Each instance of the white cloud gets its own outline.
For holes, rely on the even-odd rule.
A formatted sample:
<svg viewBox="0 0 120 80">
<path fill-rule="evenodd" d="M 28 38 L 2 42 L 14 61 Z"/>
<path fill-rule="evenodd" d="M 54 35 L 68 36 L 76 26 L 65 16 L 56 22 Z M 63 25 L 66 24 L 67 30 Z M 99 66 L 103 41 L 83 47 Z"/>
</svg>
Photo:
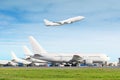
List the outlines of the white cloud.
<svg viewBox="0 0 120 80">
<path fill-rule="evenodd" d="M 5 11 L 10 10 L 14 12 L 18 12 L 19 15 L 16 15 L 21 17 L 21 19 L 30 21 L 31 22 L 37 22 L 37 23 L 42 21 L 44 17 L 45 18 L 48 18 L 58 20 L 65 18 L 67 18 L 80 15 L 87 16 L 88 18 L 93 17 L 91 18 L 95 17 L 96 14 L 98 20 L 98 18 L 104 19 L 102 18 L 106 17 L 107 18 L 106 16 L 110 14 L 112 14 L 110 15 L 114 14 L 110 12 L 109 11 L 113 10 L 114 13 L 114 11 L 115 10 L 117 10 L 118 12 L 119 8 L 119 3 L 118 5 L 119 1 L 116 5 L 115 3 L 117 2 L 113 1 L 98 1 L 94 0 L 88 1 L 90 0 L 85 1 L 79 0 L 74 1 L 70 0 L 62 0 L 58 1 L 52 0 L 51 1 L 45 0 L 38 0 L 32 1 L 34 0 L 29 0 L 23 1 L 25 0 L 16 1 L 6 0 L 8 1 L 4 1 L 0 3 L 1 6 L 0 9 L 7 10 Z M 103 13 L 106 13 L 107 12 L 109 13 L 105 14 Z M 105 3 L 110 3 L 108 4 Z M 114 15 L 115 14 L 116 14 L 115 12 Z M 101 15 L 103 16 L 100 16 Z"/>
<path fill-rule="evenodd" d="M 17 45 L 15 46 L 27 45 L 29 43 L 25 42 L 0 42 L 1 47 L 3 45 Z"/>
<path fill-rule="evenodd" d="M 1 14 L 0 15 L 0 25 L 2 26 L 6 26 L 10 24 L 11 22 L 17 20 L 15 18 L 7 15 Z"/>
</svg>

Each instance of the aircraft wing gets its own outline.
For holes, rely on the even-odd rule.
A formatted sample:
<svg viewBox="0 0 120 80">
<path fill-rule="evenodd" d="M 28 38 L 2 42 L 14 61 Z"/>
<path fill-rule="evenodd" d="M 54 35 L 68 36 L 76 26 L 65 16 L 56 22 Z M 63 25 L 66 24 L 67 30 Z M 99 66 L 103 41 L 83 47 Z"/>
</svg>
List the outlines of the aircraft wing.
<svg viewBox="0 0 120 80">
<path fill-rule="evenodd" d="M 83 61 L 83 58 L 78 55 L 73 55 L 73 57 L 71 61 L 74 62 L 79 62 Z"/>
</svg>

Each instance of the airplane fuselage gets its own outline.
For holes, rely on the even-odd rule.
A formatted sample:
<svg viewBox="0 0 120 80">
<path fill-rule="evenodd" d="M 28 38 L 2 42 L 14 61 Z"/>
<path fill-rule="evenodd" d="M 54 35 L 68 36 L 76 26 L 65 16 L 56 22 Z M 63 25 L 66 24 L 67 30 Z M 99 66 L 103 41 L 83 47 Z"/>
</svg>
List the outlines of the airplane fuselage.
<svg viewBox="0 0 120 80">
<path fill-rule="evenodd" d="M 57 53 L 55 54 L 52 53 L 52 56 L 51 53 L 47 54 L 46 55 L 44 54 L 42 55 L 41 53 L 39 57 L 38 55 L 33 57 L 35 57 L 35 58 L 47 61 L 52 62 L 71 62 L 71 60 L 72 60 L 74 55 L 77 55 L 83 58 L 81 59 L 82 61 L 85 60 L 89 60 L 90 61 L 91 60 L 94 64 L 94 62 L 98 63 L 96 62 L 103 62 L 103 63 L 109 60 L 109 57 L 107 55 L 103 54 L 61 54 L 61 55 Z M 58 54 L 58 55 L 57 56 L 57 54 Z"/>
</svg>

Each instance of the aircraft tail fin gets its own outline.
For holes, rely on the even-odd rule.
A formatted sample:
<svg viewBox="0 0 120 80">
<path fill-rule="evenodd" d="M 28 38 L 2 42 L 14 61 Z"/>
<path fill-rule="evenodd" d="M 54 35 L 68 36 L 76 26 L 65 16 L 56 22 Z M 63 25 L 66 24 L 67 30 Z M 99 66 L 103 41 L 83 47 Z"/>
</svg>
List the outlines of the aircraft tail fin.
<svg viewBox="0 0 120 80">
<path fill-rule="evenodd" d="M 31 52 L 27 46 L 23 46 L 25 56 L 28 57 L 33 56 L 32 52 Z"/>
<path fill-rule="evenodd" d="M 29 39 L 30 39 L 30 43 L 31 43 L 34 54 L 38 54 L 47 53 L 40 45 L 34 38 L 35 37 L 30 36 Z"/>
<path fill-rule="evenodd" d="M 44 22 L 46 26 L 48 26 L 54 23 L 46 19 L 44 19 Z"/>
<path fill-rule="evenodd" d="M 12 51 L 11 50 L 12 59 L 18 59 L 14 52 Z"/>
</svg>

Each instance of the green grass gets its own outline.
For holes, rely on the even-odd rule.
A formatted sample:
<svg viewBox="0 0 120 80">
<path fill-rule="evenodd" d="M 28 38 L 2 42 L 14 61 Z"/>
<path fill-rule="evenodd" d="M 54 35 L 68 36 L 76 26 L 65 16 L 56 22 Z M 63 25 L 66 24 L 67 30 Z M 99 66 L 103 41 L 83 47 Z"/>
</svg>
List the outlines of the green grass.
<svg viewBox="0 0 120 80">
<path fill-rule="evenodd" d="M 0 80 L 120 80 L 120 69 L 118 68 L 0 68 Z"/>
</svg>

